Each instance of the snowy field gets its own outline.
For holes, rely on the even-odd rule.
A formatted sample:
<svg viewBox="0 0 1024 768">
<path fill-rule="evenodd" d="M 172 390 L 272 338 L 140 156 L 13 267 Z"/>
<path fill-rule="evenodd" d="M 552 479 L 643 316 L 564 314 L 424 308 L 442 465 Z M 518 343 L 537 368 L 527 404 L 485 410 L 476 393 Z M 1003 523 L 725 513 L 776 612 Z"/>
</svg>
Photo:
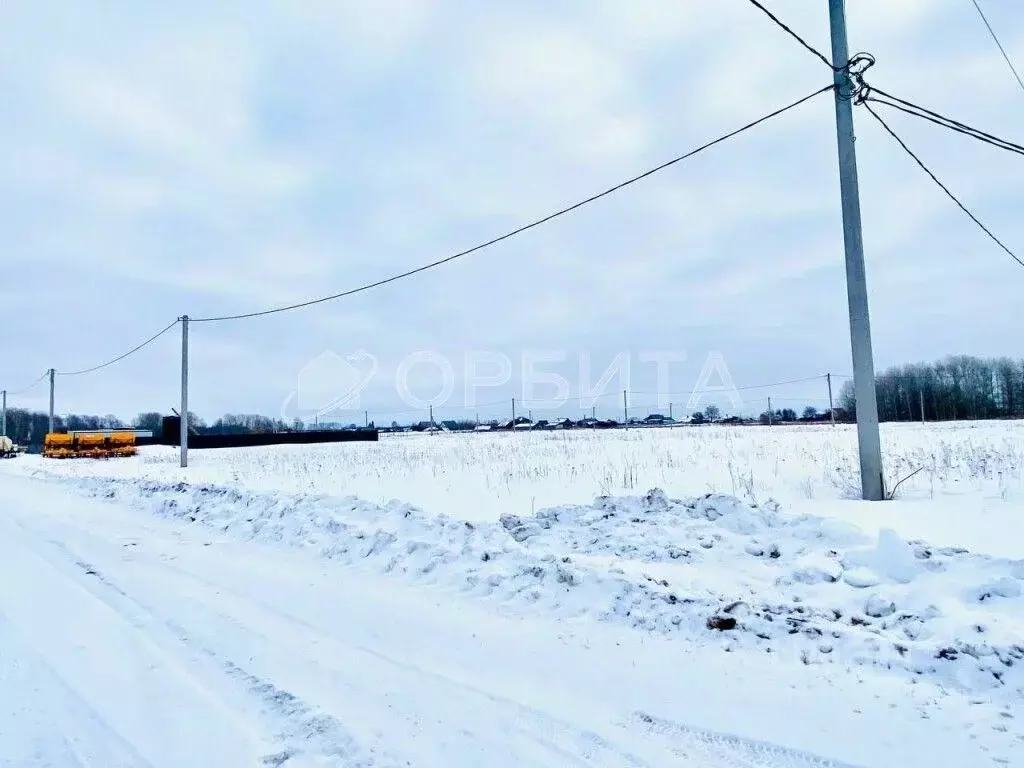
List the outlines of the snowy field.
<svg viewBox="0 0 1024 768">
<path fill-rule="evenodd" d="M 888 486 L 911 474 L 888 503 L 856 501 L 855 432 L 845 427 L 706 428 L 555 433 L 385 436 L 380 443 L 194 451 L 188 471 L 177 467 L 177 451 L 152 447 L 130 461 L 53 461 L 27 456 L 0 466 L 0 685 L 19 694 L 0 697 L 0 758 L 19 755 L 10 765 L 130 765 L 717 766 L 742 768 L 1024 765 L 1024 485 L 1024 424 L 1000 423 L 882 427 Z M 43 724 L 55 716 L 63 736 L 56 740 Z M 167 706 L 177 714 L 154 733 Z"/>
<path fill-rule="evenodd" d="M 855 429 L 851 426 L 727 427 L 479 434 L 383 434 L 379 443 L 192 451 L 189 470 L 180 470 L 177 448 L 148 448 L 134 461 L 47 463 L 47 471 L 73 477 L 139 478 L 167 483 L 184 482 L 232 487 L 253 493 L 353 496 L 382 505 L 397 498 L 432 513 L 478 522 L 496 521 L 503 514 L 527 515 L 560 504 L 590 504 L 597 496 L 641 494 L 654 487 L 679 497 L 710 493 L 730 494 L 750 503 L 778 502 L 789 511 L 849 515 L 862 527 L 905 526 L 905 534 L 1012 556 L 1024 557 L 1024 516 L 1006 512 L 1024 507 L 1024 421 L 933 424 L 886 424 L 881 427 L 888 488 L 917 471 L 897 489 L 899 516 L 886 505 L 837 504 L 860 497 Z M 954 527 L 955 540 L 945 541 L 944 520 L 960 518 L 969 511 L 971 525 Z M 42 466 L 39 457 L 26 457 L 19 468 L 29 472 Z M 1012 537 L 1004 526 L 1015 525 Z"/>
</svg>

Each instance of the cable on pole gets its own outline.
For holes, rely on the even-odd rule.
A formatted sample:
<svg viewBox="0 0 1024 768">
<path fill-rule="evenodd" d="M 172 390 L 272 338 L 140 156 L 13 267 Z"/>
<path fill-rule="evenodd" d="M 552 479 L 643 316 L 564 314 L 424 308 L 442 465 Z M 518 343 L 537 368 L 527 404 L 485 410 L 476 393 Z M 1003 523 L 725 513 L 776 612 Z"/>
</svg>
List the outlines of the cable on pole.
<svg viewBox="0 0 1024 768">
<path fill-rule="evenodd" d="M 1013 75 L 1024 92 L 1024 81 L 1014 65 L 1007 52 L 1003 46 L 977 0 L 971 0 L 974 6 L 998 48 Z"/>
<path fill-rule="evenodd" d="M 803 38 L 758 0 L 749 0 L 750 3 L 760 10 L 772 21 L 801 45 L 812 54 L 818 58 L 828 67 L 834 71 L 836 70 L 831 61 L 820 51 L 814 47 Z"/>
<path fill-rule="evenodd" d="M 774 110 L 734 130 L 681 155 L 566 207 L 470 248 L 443 258 L 371 283 L 337 293 L 297 303 L 259 311 L 230 315 L 190 318 L 191 323 L 215 322 L 246 319 L 299 309 L 343 298 L 410 277 L 446 264 L 509 239 L 572 212 L 694 156 L 801 105 L 818 96 L 834 89 L 834 84 L 829 84 L 783 107 Z"/>
<path fill-rule="evenodd" d="M 975 224 L 1020 266 L 1024 267 L 1024 262 L 1000 240 L 976 217 L 924 163 L 877 113 L 867 101 L 863 105 L 868 111 L 882 126 L 889 134 L 916 163 Z"/>
<path fill-rule="evenodd" d="M 55 375 L 62 376 L 75 376 L 82 375 L 94 372 L 110 366 L 134 354 L 154 342 L 178 324 L 181 320 L 177 319 L 176 320 L 145 341 L 134 347 L 128 351 L 112 359 L 98 365 L 85 369 L 67 372 L 57 371 Z"/>
<path fill-rule="evenodd" d="M 17 396 L 25 393 L 31 390 L 45 379 L 49 374 L 49 370 L 46 370 L 35 380 L 29 385 L 18 390 L 9 391 L 7 392 L 8 396 Z"/>
<path fill-rule="evenodd" d="M 858 103 L 870 102 L 884 105 L 925 120 L 1004 150 L 1024 155 L 1024 145 L 1007 140 L 906 100 L 862 82 L 857 98 Z"/>
</svg>

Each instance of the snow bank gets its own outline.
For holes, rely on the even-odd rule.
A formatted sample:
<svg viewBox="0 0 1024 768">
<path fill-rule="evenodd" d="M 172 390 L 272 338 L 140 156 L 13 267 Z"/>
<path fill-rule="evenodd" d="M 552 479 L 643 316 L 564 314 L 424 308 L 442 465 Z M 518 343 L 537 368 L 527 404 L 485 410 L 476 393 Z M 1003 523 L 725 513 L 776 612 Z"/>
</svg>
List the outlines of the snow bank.
<svg viewBox="0 0 1024 768">
<path fill-rule="evenodd" d="M 621 623 L 641 630 L 684 634 L 690 641 L 797 655 L 807 664 L 864 664 L 934 677 L 959 688 L 1021 694 L 1024 681 L 1018 671 L 1024 658 L 1024 604 L 1021 595 L 1024 563 L 904 540 L 888 529 L 873 537 L 848 524 L 813 516 L 787 514 L 775 504 L 751 505 L 731 496 L 712 494 L 677 500 L 656 489 L 640 497 L 599 497 L 593 504 L 547 508 L 532 516 L 503 515 L 499 523 L 479 524 L 428 514 L 406 503 L 375 504 L 358 498 L 309 495 L 251 494 L 220 486 L 85 478 L 66 481 L 94 496 L 116 499 L 157 514 L 203 525 L 242 539 L 309 548 L 323 556 L 402 578 L 426 582 L 500 603 L 507 610 L 543 610 L 573 621 L 588 619 Z"/>
<path fill-rule="evenodd" d="M 477 522 L 495 522 L 501 514 L 522 514 L 566 503 L 589 503 L 598 495 L 632 495 L 656 486 L 677 497 L 703 492 L 726 493 L 750 502 L 781 501 L 787 510 L 848 519 L 864 529 L 892 528 L 905 538 L 922 537 L 937 545 L 957 544 L 992 554 L 1024 558 L 1024 420 L 1008 421 L 881 425 L 887 485 L 913 474 L 897 491 L 898 516 L 889 506 L 859 503 L 859 480 L 855 429 L 851 426 L 776 426 L 770 429 L 722 426 L 624 430 L 573 430 L 557 432 L 382 435 L 380 442 L 193 451 L 188 469 L 180 469 L 177 448 L 146 446 L 136 458 L 105 462 L 55 462 L 28 455 L 4 464 L 0 471 L 31 471 L 42 468 L 55 474 L 227 485 L 247 492 L 352 494 L 378 502 L 392 499 L 400 487 L 402 499 L 423 509 Z"/>
</svg>

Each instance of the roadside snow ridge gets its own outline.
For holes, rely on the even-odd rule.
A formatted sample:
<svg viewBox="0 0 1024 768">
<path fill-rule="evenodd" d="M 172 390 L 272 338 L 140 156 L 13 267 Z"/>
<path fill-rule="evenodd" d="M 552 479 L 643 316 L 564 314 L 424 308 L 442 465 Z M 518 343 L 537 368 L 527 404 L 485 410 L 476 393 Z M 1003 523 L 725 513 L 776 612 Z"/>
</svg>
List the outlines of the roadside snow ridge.
<svg viewBox="0 0 1024 768">
<path fill-rule="evenodd" d="M 727 652 L 741 645 L 778 653 L 796 653 L 805 664 L 866 664 L 940 678 L 946 685 L 1018 697 L 1024 689 L 1019 670 L 1024 657 L 1024 603 L 1021 598 L 1024 563 L 904 540 L 891 530 L 872 538 L 854 526 L 823 517 L 790 515 L 773 502 L 754 506 L 731 496 L 711 494 L 685 499 L 670 498 L 657 489 L 636 497 L 599 497 L 593 504 L 553 507 L 528 517 L 504 515 L 499 523 L 477 524 L 430 514 L 398 501 L 380 505 L 356 498 L 313 495 L 249 494 L 221 486 L 112 479 L 59 479 L 95 496 L 118 499 L 156 514 L 197 523 L 242 539 L 314 549 L 320 556 L 500 602 L 520 610 L 546 610 L 571 621 L 585 616 L 661 633 L 684 632 L 692 641 L 718 644 Z"/>
</svg>

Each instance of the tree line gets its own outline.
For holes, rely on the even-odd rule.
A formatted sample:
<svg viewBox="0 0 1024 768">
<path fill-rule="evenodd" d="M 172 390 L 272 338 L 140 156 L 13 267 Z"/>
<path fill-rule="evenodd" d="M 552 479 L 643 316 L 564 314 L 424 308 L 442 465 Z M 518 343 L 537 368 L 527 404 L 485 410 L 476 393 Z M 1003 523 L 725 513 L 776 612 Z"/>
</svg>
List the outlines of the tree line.
<svg viewBox="0 0 1024 768">
<path fill-rule="evenodd" d="M 209 425 L 195 413 L 189 412 L 189 424 L 193 432 L 201 434 L 241 434 L 281 432 L 290 430 L 301 431 L 305 429 L 303 422 L 298 420 L 288 423 L 280 419 L 274 419 L 254 414 L 226 414 Z M 157 412 L 144 412 L 138 414 L 129 425 L 114 415 L 99 416 L 74 414 L 54 417 L 54 430 L 59 431 L 76 431 L 131 428 L 151 431 L 156 435 L 161 434 L 164 415 Z M 49 418 L 47 413 L 17 408 L 8 408 L 6 416 L 7 434 L 15 443 L 25 445 L 40 445 L 49 430 Z"/>
<path fill-rule="evenodd" d="M 940 361 L 893 366 L 876 375 L 876 392 L 880 421 L 931 421 L 984 419 L 1024 417 L 1024 360 L 1017 361 L 1007 357 L 986 358 L 962 355 L 948 357 Z M 301 420 L 287 421 L 254 414 L 226 414 L 210 424 L 190 411 L 190 426 L 196 433 L 219 434 L 267 433 L 304 430 L 306 426 Z M 137 414 L 130 425 L 111 414 L 102 416 L 75 414 L 54 417 L 57 431 L 132 428 L 149 430 L 159 435 L 164 416 L 156 411 Z M 48 414 L 11 407 L 7 412 L 7 434 L 18 444 L 39 445 L 49 428 Z M 789 408 L 759 414 L 760 423 L 783 423 L 818 421 L 828 419 L 828 412 L 820 413 L 809 405 L 801 415 Z M 840 390 L 835 410 L 836 421 L 847 421 L 856 415 L 856 400 L 852 381 L 846 380 Z M 717 406 L 709 406 L 704 413 L 694 413 L 691 423 L 721 421 L 721 414 Z M 459 427 L 468 427 L 471 422 L 452 422 Z"/>
<path fill-rule="evenodd" d="M 1024 361 L 1016 361 L 1008 357 L 986 358 L 961 355 L 930 363 L 918 363 L 891 367 L 876 375 L 875 382 L 879 416 L 881 421 L 928 421 L 1012 418 L 1024 416 Z M 842 385 L 839 397 L 839 405 L 853 415 L 856 411 L 856 400 L 852 380 Z"/>
</svg>

